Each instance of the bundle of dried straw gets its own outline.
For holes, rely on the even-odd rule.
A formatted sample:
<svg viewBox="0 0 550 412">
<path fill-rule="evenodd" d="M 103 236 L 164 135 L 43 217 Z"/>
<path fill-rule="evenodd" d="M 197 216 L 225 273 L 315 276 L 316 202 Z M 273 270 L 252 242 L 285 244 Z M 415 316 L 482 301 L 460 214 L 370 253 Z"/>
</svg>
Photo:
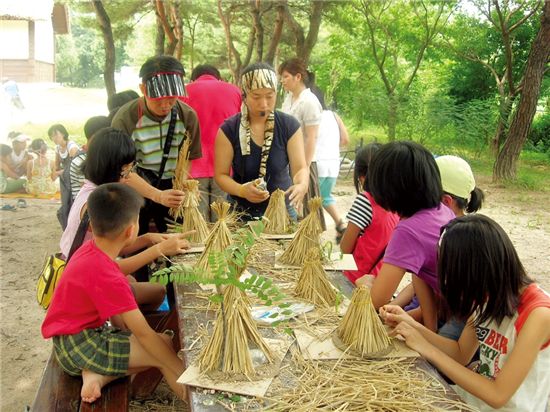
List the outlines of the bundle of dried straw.
<svg viewBox="0 0 550 412">
<path fill-rule="evenodd" d="M 354 290 L 350 304 L 347 311 L 334 336 L 335 342 L 339 347 L 336 337 L 349 349 L 362 357 L 382 352 L 389 348 L 392 342 L 373 305 L 369 289 L 366 287 L 359 287 Z"/>
<path fill-rule="evenodd" d="M 187 180 L 182 183 L 182 188 L 186 193 L 186 197 L 180 210 L 182 211 L 183 222 L 181 226 L 181 231 L 184 232 L 195 230 L 194 234 L 190 237 L 190 241 L 196 243 L 204 243 L 209 234 L 208 226 L 203 216 L 199 211 L 200 197 L 200 193 L 198 188 L 199 182 L 195 180 Z"/>
<path fill-rule="evenodd" d="M 245 292 L 233 285 L 228 285 L 223 292 L 223 301 L 217 317 L 212 335 L 208 343 L 204 348 L 199 357 L 199 367 L 202 373 L 218 372 L 234 374 L 242 374 L 250 378 L 254 373 L 254 368 L 248 345 L 256 347 L 262 351 L 269 363 L 273 363 L 273 353 L 264 341 L 258 330 L 250 312 L 250 304 Z"/>
<path fill-rule="evenodd" d="M 279 261 L 286 264 L 298 266 L 301 265 L 303 259 L 308 250 L 315 247 L 320 248 L 320 236 L 323 230 L 321 224 L 319 216 L 319 211 L 321 207 L 322 201 L 320 197 L 315 197 L 309 200 L 308 204 L 310 212 L 299 224 L 296 234 L 283 254 L 280 256 Z"/>
<path fill-rule="evenodd" d="M 265 220 L 267 221 L 265 225 L 264 232 L 268 234 L 288 234 L 291 228 L 291 223 L 285 200 L 285 192 L 280 189 L 276 189 L 270 196 L 270 200 L 264 215 Z"/>
<path fill-rule="evenodd" d="M 229 214 L 230 204 L 227 202 L 219 202 L 217 201 L 212 203 L 211 207 L 217 215 L 218 219 L 207 238 L 205 244 L 205 249 L 201 255 L 197 263 L 197 267 L 203 270 L 205 275 L 208 275 L 209 271 L 208 266 L 208 257 L 210 252 L 223 252 L 231 243 L 231 232 L 228 227 L 227 221 L 230 216 Z"/>
<path fill-rule="evenodd" d="M 174 177 L 173 180 L 173 188 L 179 190 L 185 191 L 185 183 L 189 175 L 189 161 L 190 138 L 187 137 L 184 141 L 182 146 L 180 149 Z M 174 217 L 175 220 L 183 216 L 183 205 L 179 205 L 181 206 L 177 208 L 171 208 L 169 211 L 170 216 Z"/>
<path fill-rule="evenodd" d="M 296 285 L 295 292 L 297 296 L 309 301 L 318 306 L 334 306 L 336 302 L 336 292 L 329 281 L 326 273 L 322 265 L 321 254 L 318 247 L 314 247 L 308 251 L 303 265 L 302 270 Z"/>
</svg>

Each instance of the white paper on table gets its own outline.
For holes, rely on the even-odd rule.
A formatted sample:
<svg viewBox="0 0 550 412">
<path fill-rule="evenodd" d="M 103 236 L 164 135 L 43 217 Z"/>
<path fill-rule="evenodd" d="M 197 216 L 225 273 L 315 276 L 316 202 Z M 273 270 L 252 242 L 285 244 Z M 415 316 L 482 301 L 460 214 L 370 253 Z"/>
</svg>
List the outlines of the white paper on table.
<svg viewBox="0 0 550 412">
<path fill-rule="evenodd" d="M 304 313 L 309 312 L 316 308 L 313 304 L 305 302 L 296 302 L 291 304 L 285 308 L 281 308 L 277 306 L 252 306 L 251 313 L 255 321 L 261 324 L 271 324 L 275 322 L 291 319 Z M 282 311 L 290 311 L 290 314 L 283 314 Z"/>
<path fill-rule="evenodd" d="M 324 262 L 322 266 L 325 270 L 334 271 L 357 270 L 357 266 L 354 258 L 352 254 L 342 254 L 339 252 L 331 252 L 330 262 Z M 275 255 L 275 268 L 282 268 L 286 267 L 295 268 L 299 268 L 298 266 L 288 265 L 284 263 L 277 261 L 283 252 L 279 251 Z"/>
<path fill-rule="evenodd" d="M 195 363 L 186 369 L 182 375 L 178 378 L 177 382 L 181 384 L 236 393 L 239 394 L 257 397 L 264 397 L 274 378 L 279 372 L 279 367 L 281 362 L 292 343 L 290 339 L 285 340 L 264 338 L 265 342 L 273 351 L 277 360 L 276 366 L 273 370 L 273 375 L 257 381 L 244 381 L 226 382 L 214 381 L 206 375 L 201 375 L 197 364 Z"/>
<path fill-rule="evenodd" d="M 358 359 L 360 357 L 344 352 L 335 346 L 332 340 L 331 332 L 337 328 L 318 328 L 319 335 L 327 337 L 321 341 L 304 330 L 298 329 L 294 330 L 298 345 L 303 355 L 306 359 L 317 360 L 331 360 L 344 358 L 348 359 Z M 380 357 L 383 358 L 408 357 L 416 357 L 420 356 L 417 352 L 409 348 L 402 342 L 393 338 L 394 350 Z"/>
</svg>

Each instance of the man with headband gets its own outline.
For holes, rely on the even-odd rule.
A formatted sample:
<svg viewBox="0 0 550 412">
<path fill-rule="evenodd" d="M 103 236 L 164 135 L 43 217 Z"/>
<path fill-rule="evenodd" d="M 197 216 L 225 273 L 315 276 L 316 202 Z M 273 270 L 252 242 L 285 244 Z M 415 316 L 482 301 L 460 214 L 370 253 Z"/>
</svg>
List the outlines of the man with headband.
<svg viewBox="0 0 550 412">
<path fill-rule="evenodd" d="M 182 64 L 172 56 L 156 56 L 148 59 L 141 68 L 139 74 L 142 80 L 140 87 L 143 97 L 134 100 L 121 107 L 113 119 L 112 126 L 128 133 L 134 141 L 137 153 L 136 158 L 138 176 L 132 172 L 129 183 L 145 197 L 153 201 L 147 203 L 140 213 L 140 232 L 148 232 L 150 219 L 154 219 L 158 232 L 165 232 L 167 228 L 165 219 L 170 207 L 178 207 L 184 199 L 184 192 L 172 189 L 172 182 L 180 150 L 185 139 L 190 139 L 189 160 L 201 158 L 200 130 L 196 113 L 187 105 L 177 99 L 185 95 L 183 77 L 185 73 Z"/>
<path fill-rule="evenodd" d="M 246 68 L 243 72 L 241 80 L 242 98 L 241 112 L 225 121 L 218 132 L 215 144 L 215 179 L 219 186 L 227 193 L 236 205 L 237 210 L 244 212 L 246 220 L 262 216 L 267 206 L 270 193 L 278 188 L 287 192 L 287 206 L 292 216 L 296 217 L 295 208 L 301 207 L 302 200 L 308 189 L 309 174 L 305 160 L 303 140 L 299 123 L 293 117 L 274 110 L 276 101 L 277 77 L 272 67 L 264 63 L 256 63 Z"/>
</svg>

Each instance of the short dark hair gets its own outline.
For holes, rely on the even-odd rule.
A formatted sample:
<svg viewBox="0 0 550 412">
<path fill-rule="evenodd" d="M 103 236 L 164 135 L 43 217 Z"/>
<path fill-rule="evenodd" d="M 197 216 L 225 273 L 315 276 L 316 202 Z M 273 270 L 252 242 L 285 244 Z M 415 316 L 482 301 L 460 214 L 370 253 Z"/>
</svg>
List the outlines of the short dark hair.
<svg viewBox="0 0 550 412">
<path fill-rule="evenodd" d="M 297 58 L 292 58 L 285 61 L 279 66 L 278 70 L 279 76 L 285 71 L 293 75 L 301 74 L 301 78 L 305 85 L 309 85 L 309 76 L 305 62 L 301 59 Z"/>
<path fill-rule="evenodd" d="M 421 210 L 437 207 L 441 201 L 443 193 L 439 169 L 432 154 L 420 144 L 409 141 L 396 141 L 385 144 L 374 156 L 369 167 L 368 179 L 369 189 L 375 200 L 380 206 L 389 211 L 396 213 L 402 217 L 409 217 Z"/>
<path fill-rule="evenodd" d="M 369 166 L 374 155 L 382 146 L 382 144 L 375 142 L 368 144 L 365 146 L 358 149 L 355 156 L 354 167 L 353 180 L 357 193 L 364 191 L 369 191 L 368 178 L 367 180 Z M 360 181 L 360 177 L 366 177 L 362 186 Z"/>
<path fill-rule="evenodd" d="M 119 181 L 123 166 L 131 163 L 135 160 L 136 152 L 135 146 L 133 140 L 124 132 L 110 127 L 99 130 L 90 142 L 83 168 L 85 177 L 90 181 L 97 185 Z"/>
<path fill-rule="evenodd" d="M 124 184 L 118 183 L 110 183 L 98 186 L 89 196 L 87 202 L 87 209 L 89 214 L 91 227 L 95 236 L 113 238 L 117 236 L 132 223 L 136 222 L 141 208 L 144 202 L 142 197 L 132 188 Z"/>
<path fill-rule="evenodd" d="M 35 139 L 31 142 L 30 147 L 31 151 L 33 151 L 39 153 L 43 153 L 47 152 L 48 147 L 44 140 L 40 138 L 36 138 L 38 139 Z"/>
<path fill-rule="evenodd" d="M 0 144 L 0 157 L 2 157 L 7 156 L 11 154 L 13 150 L 9 145 L 4 144 Z"/>
<path fill-rule="evenodd" d="M 84 125 L 84 133 L 87 140 L 91 139 L 92 136 L 98 131 L 103 128 L 108 127 L 112 124 L 107 116 L 95 116 L 88 119 Z"/>
<path fill-rule="evenodd" d="M 215 77 L 216 79 L 221 80 L 221 75 L 219 71 L 216 67 L 206 64 L 202 64 L 204 65 L 199 65 L 194 68 L 191 74 L 190 81 L 194 81 L 198 78 L 203 75 L 210 75 Z"/>
<path fill-rule="evenodd" d="M 510 239 L 501 226 L 485 215 L 473 214 L 454 219 L 442 228 L 442 235 L 440 243 L 438 261 L 438 273 L 440 290 L 450 313 L 461 319 L 466 319 L 478 312 L 475 319 L 475 326 L 493 318 L 499 324 L 506 316 L 511 316 L 517 311 L 521 288 L 533 282 L 528 276 Z"/>
<path fill-rule="evenodd" d="M 135 91 L 129 89 L 112 95 L 108 97 L 107 101 L 107 105 L 109 112 L 109 117 L 112 119 L 117 110 L 125 104 L 138 98 L 139 98 L 139 94 Z"/>
<path fill-rule="evenodd" d="M 159 56 L 154 56 L 149 58 L 142 66 L 139 73 L 140 78 L 144 81 L 153 75 L 159 73 L 165 73 L 170 72 L 179 73 L 182 77 L 186 74 L 183 66 L 181 62 L 172 56 L 166 55 L 161 55 Z"/>
<path fill-rule="evenodd" d="M 56 130 L 62 134 L 65 141 L 68 141 L 69 137 L 69 134 L 65 127 L 61 124 L 53 124 L 48 130 L 48 135 L 51 139 Z"/>
</svg>

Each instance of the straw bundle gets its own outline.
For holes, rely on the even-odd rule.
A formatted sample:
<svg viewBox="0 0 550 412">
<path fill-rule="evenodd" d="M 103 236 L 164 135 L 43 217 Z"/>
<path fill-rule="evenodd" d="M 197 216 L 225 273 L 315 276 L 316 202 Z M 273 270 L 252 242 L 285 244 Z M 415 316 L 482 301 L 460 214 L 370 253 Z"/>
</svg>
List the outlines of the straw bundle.
<svg viewBox="0 0 550 412">
<path fill-rule="evenodd" d="M 184 142 L 179 152 L 175 173 L 173 180 L 173 188 L 179 190 L 185 191 L 185 183 L 189 175 L 189 159 L 190 139 L 188 136 L 184 141 Z M 183 205 L 179 205 L 181 206 L 177 208 L 171 208 L 169 211 L 170 216 L 174 217 L 175 220 L 183 216 Z"/>
<path fill-rule="evenodd" d="M 186 232 L 191 230 L 195 230 L 195 233 L 191 236 L 190 241 L 194 243 L 204 243 L 209 234 L 208 226 L 198 207 L 200 203 L 199 182 L 195 180 L 185 180 L 182 185 L 182 190 L 186 191 L 187 195 L 181 207 L 183 222 L 181 226 L 181 231 Z"/>
<path fill-rule="evenodd" d="M 206 373 L 219 371 L 225 373 L 242 374 L 250 378 L 254 373 L 254 368 L 248 345 L 256 347 L 262 351 L 269 363 L 273 363 L 273 354 L 259 333 L 256 325 L 250 313 L 250 304 L 245 292 L 233 285 L 229 285 L 224 290 L 222 304 L 217 317 L 212 335 L 208 343 L 204 348 L 199 357 L 199 367 L 201 372 Z"/>
<path fill-rule="evenodd" d="M 338 338 L 344 345 L 362 357 L 380 352 L 389 348 L 391 344 L 391 340 L 388 335 L 386 330 L 373 306 L 370 291 L 367 287 L 359 287 L 354 290 L 350 304 L 346 313 L 336 332 L 334 339 Z M 339 346 L 337 341 L 334 342 Z"/>
<path fill-rule="evenodd" d="M 231 243 L 231 232 L 227 225 L 227 221 L 229 214 L 230 204 L 227 202 L 213 202 L 211 206 L 218 218 L 205 242 L 205 249 L 201 255 L 197 263 L 197 267 L 204 270 L 205 274 L 208 274 L 208 257 L 210 252 L 223 252 Z"/>
<path fill-rule="evenodd" d="M 264 232 L 268 234 L 286 234 L 290 231 L 291 225 L 290 217 L 286 206 L 285 197 L 285 192 L 280 189 L 276 189 L 270 196 L 269 203 L 263 217 L 267 220 L 265 225 Z"/>
<path fill-rule="evenodd" d="M 310 212 L 299 224 L 296 234 L 283 254 L 280 256 L 279 261 L 286 264 L 298 266 L 301 265 L 303 258 L 308 250 L 315 247 L 320 248 L 320 236 L 322 232 L 321 222 L 319 216 L 319 211 L 321 207 L 322 201 L 320 197 L 315 197 L 309 200 L 308 204 Z"/>
<path fill-rule="evenodd" d="M 333 306 L 336 302 L 336 292 L 329 282 L 325 271 L 322 265 L 320 251 L 318 247 L 312 248 L 307 252 L 300 276 L 297 282 L 295 290 L 296 295 L 311 302 L 317 306 Z"/>
</svg>

